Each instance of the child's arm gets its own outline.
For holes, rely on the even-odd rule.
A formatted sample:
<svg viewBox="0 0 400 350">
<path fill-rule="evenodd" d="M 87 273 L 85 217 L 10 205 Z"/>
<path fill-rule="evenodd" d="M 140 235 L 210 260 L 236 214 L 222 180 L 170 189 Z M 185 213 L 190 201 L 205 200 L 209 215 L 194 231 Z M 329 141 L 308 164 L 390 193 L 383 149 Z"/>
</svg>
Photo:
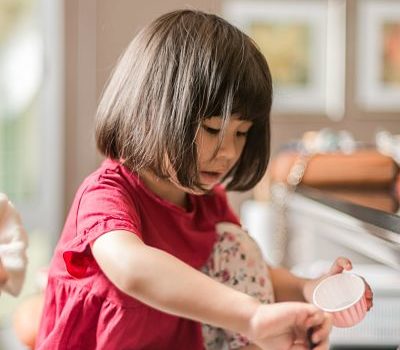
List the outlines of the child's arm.
<svg viewBox="0 0 400 350">
<path fill-rule="evenodd" d="M 280 267 L 270 267 L 270 274 L 274 291 L 275 300 L 278 302 L 287 301 L 306 301 L 305 297 L 303 293 L 304 288 L 309 279 L 301 278 L 294 275 L 288 270 L 284 268 Z"/>
<path fill-rule="evenodd" d="M 328 276 L 343 272 L 345 270 L 351 270 L 352 266 L 351 262 L 348 258 L 342 257 L 338 257 L 334 262 L 328 272 L 320 277 L 315 279 L 307 279 L 298 277 L 294 275 L 286 269 L 282 268 L 270 268 L 270 273 L 274 290 L 276 301 L 303 301 L 312 302 L 312 295 L 315 288 L 320 281 Z M 366 290 L 367 306 L 368 310 L 372 307 L 373 301 L 373 294 L 371 288 L 366 281 Z"/>
<path fill-rule="evenodd" d="M 339 257 L 334 262 L 331 267 L 330 271 L 326 274 L 316 279 L 309 279 L 301 278 L 296 276 L 286 269 L 280 267 L 274 268 L 270 268 L 270 272 L 276 300 L 279 301 L 303 301 L 312 302 L 312 294 L 314 289 L 321 279 L 334 274 L 340 273 L 344 270 L 350 270 L 352 267 L 350 260 L 343 257 Z"/>
<path fill-rule="evenodd" d="M 134 234 L 125 231 L 114 231 L 99 237 L 93 244 L 92 248 L 94 257 L 105 274 L 119 289 L 153 307 L 163 311 L 203 322 L 227 326 L 234 331 L 247 332 L 249 320 L 259 305 L 256 299 L 225 286 L 213 280 L 204 274 L 192 268 L 173 256 L 161 250 L 147 246 Z"/>
<path fill-rule="evenodd" d="M 273 305 L 261 305 L 258 300 L 215 281 L 204 274 L 192 268 L 164 251 L 147 246 L 135 235 L 126 231 L 114 231 L 105 234 L 98 238 L 92 245 L 93 254 L 100 267 L 111 281 L 121 290 L 127 294 L 159 310 L 172 314 L 231 330 L 243 334 L 263 348 L 273 345 L 291 344 L 297 338 L 304 341 L 307 328 L 312 327 L 318 330 L 314 333 L 319 337 L 320 349 L 327 349 L 327 340 L 330 328 L 330 321 L 328 317 L 313 306 L 303 303 L 284 303 Z"/>
</svg>

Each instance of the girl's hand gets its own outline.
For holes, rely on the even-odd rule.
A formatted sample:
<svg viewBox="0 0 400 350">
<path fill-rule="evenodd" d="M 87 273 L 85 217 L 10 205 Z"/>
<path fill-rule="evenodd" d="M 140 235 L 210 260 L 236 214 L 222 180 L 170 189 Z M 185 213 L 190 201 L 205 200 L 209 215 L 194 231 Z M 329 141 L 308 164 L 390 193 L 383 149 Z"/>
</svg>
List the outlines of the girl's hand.
<svg viewBox="0 0 400 350">
<path fill-rule="evenodd" d="M 320 281 L 328 277 L 336 274 L 341 273 L 345 270 L 348 271 L 352 269 L 352 263 L 348 258 L 344 257 L 340 257 L 335 260 L 330 269 L 327 273 L 318 278 L 307 281 L 304 285 L 303 290 L 303 294 L 306 301 L 312 303 L 312 297 L 314 290 Z M 365 292 L 367 303 L 367 310 L 369 311 L 373 305 L 373 293 L 371 288 L 364 278 L 363 279 L 366 286 L 366 290 Z"/>
<path fill-rule="evenodd" d="M 8 199 L 6 195 L 2 193 L 0 193 L 0 223 L 3 216 L 6 212 L 8 203 Z M 0 287 L 4 285 L 6 282 L 8 278 L 7 272 L 6 271 L 3 265 L 0 256 Z"/>
<path fill-rule="evenodd" d="M 366 296 L 367 307 L 367 311 L 369 311 L 373 306 L 373 292 L 370 286 L 363 277 L 359 276 L 363 279 L 366 286 L 365 296 Z"/>
<path fill-rule="evenodd" d="M 0 257 L 0 287 L 1 287 L 5 284 L 8 279 L 8 275 L 5 269 L 4 268 Z"/>
<path fill-rule="evenodd" d="M 318 350 L 327 350 L 329 346 L 328 340 L 332 322 L 331 316 L 323 312 L 311 304 L 295 302 L 285 302 L 267 305 L 260 305 L 257 310 L 251 321 L 251 327 L 249 337 L 251 341 L 262 349 L 302 350 L 310 349 L 310 343 L 316 344 L 312 348 Z"/>
<path fill-rule="evenodd" d="M 26 252 L 27 240 L 27 235 L 21 221 L 19 214 L 6 195 L 0 192 L 0 235 L 1 239 L 0 246 L 0 289 L 6 291 L 12 295 L 17 296 L 21 290 L 24 279 L 27 262 Z"/>
<path fill-rule="evenodd" d="M 8 203 L 8 198 L 4 193 L 0 193 L 0 218 L 4 215 L 7 209 Z"/>
</svg>

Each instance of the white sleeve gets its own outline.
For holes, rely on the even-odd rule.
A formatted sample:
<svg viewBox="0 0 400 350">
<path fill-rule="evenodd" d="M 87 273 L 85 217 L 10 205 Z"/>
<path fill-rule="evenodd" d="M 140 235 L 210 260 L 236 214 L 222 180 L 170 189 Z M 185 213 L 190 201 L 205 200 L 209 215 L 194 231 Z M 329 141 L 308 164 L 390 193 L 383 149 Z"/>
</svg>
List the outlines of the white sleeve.
<svg viewBox="0 0 400 350">
<path fill-rule="evenodd" d="M 19 214 L 5 194 L 0 193 L 0 258 L 4 269 L 8 277 L 7 281 L 0 288 L 0 290 L 4 291 L 16 297 L 20 292 L 24 283 L 27 261 L 26 251 L 28 240 L 26 232 L 22 224 Z"/>
</svg>

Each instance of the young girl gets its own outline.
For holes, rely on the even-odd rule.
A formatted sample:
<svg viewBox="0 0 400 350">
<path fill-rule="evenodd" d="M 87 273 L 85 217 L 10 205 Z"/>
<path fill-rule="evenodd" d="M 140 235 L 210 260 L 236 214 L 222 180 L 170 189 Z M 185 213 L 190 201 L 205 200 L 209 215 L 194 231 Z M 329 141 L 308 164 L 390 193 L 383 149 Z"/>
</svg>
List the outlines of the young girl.
<svg viewBox="0 0 400 350">
<path fill-rule="evenodd" d="M 97 147 L 107 158 L 97 171 L 88 177 L 77 192 L 51 265 L 45 303 L 37 345 L 37 349 L 186 349 L 308 349 L 310 340 L 316 344 L 316 349 L 327 349 L 331 322 L 329 317 L 307 302 L 317 281 L 300 279 L 281 268 L 269 268 L 262 259 L 259 249 L 241 228 L 239 220 L 229 208 L 222 183 L 229 189 L 248 190 L 258 182 L 265 172 L 269 154 L 269 116 L 272 98 L 271 76 L 265 59 L 250 39 L 236 28 L 217 16 L 195 11 L 184 10 L 166 14 L 141 31 L 132 42 L 118 64 L 99 105 L 96 129 Z M 352 268 L 348 259 L 337 259 L 330 273 Z"/>
</svg>

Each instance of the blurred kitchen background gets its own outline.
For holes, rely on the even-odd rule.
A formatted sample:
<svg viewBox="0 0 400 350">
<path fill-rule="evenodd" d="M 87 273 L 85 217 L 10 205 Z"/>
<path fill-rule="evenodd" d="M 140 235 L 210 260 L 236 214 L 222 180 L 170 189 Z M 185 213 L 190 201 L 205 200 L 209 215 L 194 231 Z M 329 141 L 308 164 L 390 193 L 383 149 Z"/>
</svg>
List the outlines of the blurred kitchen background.
<svg viewBox="0 0 400 350">
<path fill-rule="evenodd" d="M 17 299 L 2 293 L 0 297 L 0 350 L 25 349 L 14 333 L 13 316 L 21 304 L 40 291 L 45 281 L 44 270 L 50 259 L 67 211 L 79 184 L 102 161 L 95 149 L 92 125 L 97 103 L 105 83 L 120 54 L 138 31 L 159 15 L 178 8 L 198 9 L 220 14 L 252 36 L 267 57 L 274 78 L 275 98 L 272 113 L 272 154 L 274 158 L 283 149 L 298 150 L 299 141 L 311 131 L 321 131 L 324 139 L 344 135 L 354 144 L 375 147 L 377 136 L 382 134 L 389 145 L 388 155 L 398 162 L 400 158 L 400 101 L 400 2 L 396 0 L 283 0 L 277 1 L 257 0 L 165 0 L 161 1 L 109 0 L 0 0 L 0 192 L 6 192 L 20 212 L 30 237 L 28 275 L 22 294 Z M 382 289 L 382 308 L 368 316 L 363 327 L 338 333 L 333 339 L 332 348 L 370 348 L 395 349 L 400 342 L 400 272 L 395 255 L 383 260 L 356 249 L 322 237 L 300 241 L 280 245 L 287 257 L 284 261 L 275 255 L 276 243 L 271 243 L 280 220 L 271 200 L 271 181 L 269 173 L 254 191 L 242 194 L 230 193 L 232 205 L 272 263 L 283 263 L 305 275 L 321 271 L 333 256 L 346 254 L 359 266 L 360 273 L 379 279 L 377 286 Z M 400 254 L 400 241 L 391 246 L 391 254 Z M 307 219 L 300 213 L 300 219 L 293 216 L 303 224 Z M 290 241 L 290 234 L 286 231 L 285 242 Z M 304 253 L 295 255 L 300 248 Z"/>
</svg>

